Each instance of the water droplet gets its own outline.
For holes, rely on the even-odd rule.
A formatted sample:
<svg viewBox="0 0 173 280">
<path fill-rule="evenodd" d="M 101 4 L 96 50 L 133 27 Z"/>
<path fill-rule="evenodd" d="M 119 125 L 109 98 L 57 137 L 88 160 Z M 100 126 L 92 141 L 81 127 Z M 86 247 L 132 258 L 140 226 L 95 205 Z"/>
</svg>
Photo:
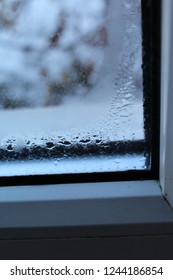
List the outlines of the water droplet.
<svg viewBox="0 0 173 280">
<path fill-rule="evenodd" d="M 71 145 L 71 142 L 67 141 L 60 141 L 59 143 L 63 145 L 67 146 Z"/>
<path fill-rule="evenodd" d="M 89 143 L 90 141 L 90 139 L 83 139 L 79 141 L 80 143 L 85 144 Z"/>
<path fill-rule="evenodd" d="M 54 148 L 54 144 L 51 142 L 47 142 L 46 145 L 48 149 L 50 149 Z"/>
<path fill-rule="evenodd" d="M 13 146 L 11 144 L 7 146 L 8 151 L 13 151 Z"/>
</svg>

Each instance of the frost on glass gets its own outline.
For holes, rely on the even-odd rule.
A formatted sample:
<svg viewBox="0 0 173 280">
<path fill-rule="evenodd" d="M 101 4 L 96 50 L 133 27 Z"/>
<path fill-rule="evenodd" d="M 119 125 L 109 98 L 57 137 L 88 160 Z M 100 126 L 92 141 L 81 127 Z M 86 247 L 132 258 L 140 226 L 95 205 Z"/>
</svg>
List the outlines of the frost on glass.
<svg viewBox="0 0 173 280">
<path fill-rule="evenodd" d="M 80 0 L 0 0 L 0 127 L 0 175 L 6 175 L 56 173 L 68 173 L 110 171 L 145 168 L 145 152 L 136 153 L 128 148 L 133 141 L 144 141 L 143 106 L 142 67 L 141 0 L 98 0 L 90 1 Z M 16 167 L 21 163 L 20 169 Z"/>
</svg>

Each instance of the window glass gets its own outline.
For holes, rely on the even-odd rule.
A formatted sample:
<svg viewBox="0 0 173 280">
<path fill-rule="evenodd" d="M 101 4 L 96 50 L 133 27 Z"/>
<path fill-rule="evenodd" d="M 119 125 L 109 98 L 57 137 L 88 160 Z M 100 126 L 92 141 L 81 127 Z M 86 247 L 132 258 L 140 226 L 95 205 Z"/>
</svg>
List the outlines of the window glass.
<svg viewBox="0 0 173 280">
<path fill-rule="evenodd" d="M 142 63 L 141 0 L 97 0 L 93 1 L 77 0 L 43 0 L 0 0 L 0 128 L 0 176 L 7 176 L 20 175 L 95 172 L 116 171 L 136 169 L 142 170 L 147 168 L 146 160 L 144 124 Z"/>
</svg>

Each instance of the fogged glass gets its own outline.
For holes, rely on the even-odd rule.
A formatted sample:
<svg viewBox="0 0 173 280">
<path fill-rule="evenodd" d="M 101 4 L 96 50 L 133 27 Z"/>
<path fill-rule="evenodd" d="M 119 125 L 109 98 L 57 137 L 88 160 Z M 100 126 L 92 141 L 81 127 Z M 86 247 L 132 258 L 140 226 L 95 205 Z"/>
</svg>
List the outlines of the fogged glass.
<svg viewBox="0 0 173 280">
<path fill-rule="evenodd" d="M 143 95 L 142 82 L 141 4 L 140 0 L 96 0 L 92 1 L 78 0 L 0 0 L 0 142 L 0 175 L 38 174 L 91 172 L 124 170 L 129 169 L 145 169 L 145 153 L 129 155 L 122 142 L 144 141 Z M 20 164 L 20 168 L 14 168 Z"/>
</svg>

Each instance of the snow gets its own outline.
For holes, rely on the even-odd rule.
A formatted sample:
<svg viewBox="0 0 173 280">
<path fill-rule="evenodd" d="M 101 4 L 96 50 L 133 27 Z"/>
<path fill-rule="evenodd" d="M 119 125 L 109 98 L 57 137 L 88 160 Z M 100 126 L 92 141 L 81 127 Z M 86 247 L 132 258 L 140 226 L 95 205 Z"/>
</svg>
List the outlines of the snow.
<svg viewBox="0 0 173 280">
<path fill-rule="evenodd" d="M 104 102 L 88 104 L 79 101 L 76 104 L 66 103 L 57 107 L 28 109 L 0 111 L 1 143 L 11 139 L 23 139 L 27 142 L 29 138 L 33 143 L 35 138 L 40 138 L 46 136 L 48 138 L 56 137 L 60 135 L 66 139 L 70 137 L 70 141 L 73 142 L 73 139 L 78 135 L 85 139 L 89 134 L 92 139 L 92 134 L 101 135 L 102 140 L 106 140 L 109 138 L 110 141 L 130 140 L 137 139 L 139 140 L 144 138 L 141 121 L 142 117 L 141 103 L 137 103 L 126 104 L 127 108 L 122 110 L 118 109 L 122 105 L 119 103 L 116 104 L 113 111 L 108 112 Z M 111 114 L 114 114 L 115 112 L 118 116 L 114 119 Z M 116 122 L 116 119 L 123 121 L 120 124 Z M 5 127 L 4 123 L 9 123 Z M 138 118 L 135 118 L 137 114 Z"/>
</svg>

